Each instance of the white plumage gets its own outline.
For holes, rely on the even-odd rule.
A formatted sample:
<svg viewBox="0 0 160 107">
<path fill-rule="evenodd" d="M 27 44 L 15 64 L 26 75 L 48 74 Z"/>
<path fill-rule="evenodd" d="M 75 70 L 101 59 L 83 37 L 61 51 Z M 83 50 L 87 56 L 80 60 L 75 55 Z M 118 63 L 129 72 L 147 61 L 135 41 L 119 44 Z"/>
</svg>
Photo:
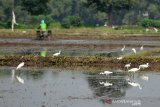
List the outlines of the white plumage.
<svg viewBox="0 0 160 107">
<path fill-rule="evenodd" d="M 125 44 L 121 50 L 122 51 L 124 51 L 125 48 Z"/>
<path fill-rule="evenodd" d="M 21 83 L 24 84 L 24 81 L 21 77 L 17 76 L 16 75 L 17 80 Z"/>
<path fill-rule="evenodd" d="M 135 72 L 140 70 L 140 66 L 139 68 L 132 68 L 129 70 L 127 71 L 130 72 Z"/>
<path fill-rule="evenodd" d="M 22 62 L 17 66 L 16 70 L 17 70 L 24 66 L 24 62 Z"/>
<path fill-rule="evenodd" d="M 139 87 L 139 89 L 143 89 L 142 88 L 139 83 L 132 82 L 128 82 L 128 84 L 135 87 Z"/>
<path fill-rule="evenodd" d="M 60 50 L 58 53 L 53 54 L 53 56 L 58 56 L 62 53 L 61 52 Z"/>
<path fill-rule="evenodd" d="M 15 14 L 13 10 L 12 11 L 12 32 L 14 29 L 14 24 L 18 25 L 18 23 L 16 21 Z"/>
<path fill-rule="evenodd" d="M 108 75 L 114 72 L 109 71 L 105 71 L 100 73 L 101 74 L 103 74 Z"/>
<path fill-rule="evenodd" d="M 132 50 L 136 55 L 136 49 L 134 48 L 132 48 Z"/>
<path fill-rule="evenodd" d="M 124 67 L 128 69 L 131 65 L 131 63 L 127 64 L 124 66 Z"/>
<path fill-rule="evenodd" d="M 154 27 L 155 28 L 153 28 L 155 32 L 158 32 L 158 29 Z"/>
<path fill-rule="evenodd" d="M 141 52 L 143 49 L 143 44 L 140 48 Z"/>
<path fill-rule="evenodd" d="M 149 67 L 149 63 L 145 63 L 147 64 L 143 64 L 138 67 L 144 69 Z"/>
</svg>

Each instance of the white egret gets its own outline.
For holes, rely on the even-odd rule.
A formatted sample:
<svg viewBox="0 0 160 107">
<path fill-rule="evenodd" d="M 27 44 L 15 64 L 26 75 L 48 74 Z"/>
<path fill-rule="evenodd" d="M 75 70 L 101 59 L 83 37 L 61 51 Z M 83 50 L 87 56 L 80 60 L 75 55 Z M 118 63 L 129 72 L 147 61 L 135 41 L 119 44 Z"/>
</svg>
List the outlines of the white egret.
<svg viewBox="0 0 160 107">
<path fill-rule="evenodd" d="M 158 29 L 154 27 L 155 28 L 153 28 L 155 32 L 158 32 Z"/>
<path fill-rule="evenodd" d="M 132 82 L 128 82 L 128 84 L 135 87 L 139 87 L 139 89 L 142 89 L 141 85 L 138 83 Z"/>
<path fill-rule="evenodd" d="M 60 50 L 58 53 L 53 54 L 53 56 L 58 56 L 62 53 L 61 52 Z"/>
<path fill-rule="evenodd" d="M 134 48 L 132 48 L 132 50 L 136 55 L 136 49 Z"/>
<path fill-rule="evenodd" d="M 127 64 L 124 66 L 124 67 L 128 69 L 131 65 L 131 63 Z"/>
<path fill-rule="evenodd" d="M 147 81 L 149 80 L 149 77 L 144 75 L 143 76 L 142 74 L 141 79 Z"/>
<path fill-rule="evenodd" d="M 125 48 L 125 44 L 121 50 L 123 52 Z"/>
<path fill-rule="evenodd" d="M 17 66 L 16 70 L 17 70 L 24 66 L 24 62 L 22 62 Z"/>
<path fill-rule="evenodd" d="M 135 72 L 140 70 L 140 66 L 139 68 L 132 68 L 129 70 L 127 71 L 130 72 Z"/>
<path fill-rule="evenodd" d="M 103 74 L 108 75 L 114 72 L 109 71 L 105 71 L 100 73 L 101 74 Z"/>
<path fill-rule="evenodd" d="M 14 24 L 18 25 L 18 23 L 16 21 L 15 14 L 13 10 L 12 11 L 12 32 L 14 29 Z"/>
<path fill-rule="evenodd" d="M 141 52 L 143 49 L 143 44 L 140 48 Z"/>
<path fill-rule="evenodd" d="M 24 79 L 20 78 L 22 77 L 16 76 L 17 80 L 21 83 L 24 84 Z"/>
<path fill-rule="evenodd" d="M 121 60 L 124 58 L 121 56 L 116 59 Z"/>
<path fill-rule="evenodd" d="M 139 65 L 139 69 L 140 68 L 144 69 L 149 67 L 149 63 L 147 63 L 145 64 Z"/>
</svg>

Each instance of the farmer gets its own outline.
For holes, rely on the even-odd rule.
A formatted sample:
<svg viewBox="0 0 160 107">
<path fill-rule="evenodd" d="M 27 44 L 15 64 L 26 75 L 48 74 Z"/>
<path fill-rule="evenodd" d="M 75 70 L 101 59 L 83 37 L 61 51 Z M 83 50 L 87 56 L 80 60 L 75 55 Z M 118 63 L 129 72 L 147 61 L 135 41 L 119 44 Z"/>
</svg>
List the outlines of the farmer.
<svg viewBox="0 0 160 107">
<path fill-rule="evenodd" d="M 44 20 L 41 20 L 41 22 L 40 27 L 39 27 L 42 32 L 46 32 L 46 24 Z"/>
</svg>

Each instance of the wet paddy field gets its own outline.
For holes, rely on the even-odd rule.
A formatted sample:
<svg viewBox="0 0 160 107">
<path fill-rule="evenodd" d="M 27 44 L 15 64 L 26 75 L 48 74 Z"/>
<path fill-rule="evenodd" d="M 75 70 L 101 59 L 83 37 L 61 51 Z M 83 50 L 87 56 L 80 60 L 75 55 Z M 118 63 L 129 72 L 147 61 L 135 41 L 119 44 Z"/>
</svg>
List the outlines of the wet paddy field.
<svg viewBox="0 0 160 107">
<path fill-rule="evenodd" d="M 15 67 L 0 67 L 0 103 L 2 107 L 29 107 L 27 106 L 34 107 L 83 107 L 81 106 L 88 107 L 104 107 L 108 106 L 115 107 L 129 107 L 133 106 L 148 107 L 152 106 L 155 107 L 160 104 L 160 97 L 159 93 L 160 87 L 158 81 L 160 81 L 160 72 L 147 72 L 127 73 L 123 70 L 116 69 L 110 70 L 114 73 L 110 75 L 101 75 L 98 73 L 109 69 L 103 68 L 98 68 L 95 70 L 79 68 L 78 69 L 62 68 L 44 68 L 40 69 L 30 68 L 23 68 L 15 72 L 15 76 L 17 75 L 24 79 L 24 84 L 20 83 L 17 79 L 13 78 L 11 70 Z M 142 89 L 132 86 L 128 84 L 128 80 L 136 82 L 141 85 Z M 111 86 L 105 86 L 99 83 L 102 82 L 108 82 L 114 84 Z M 148 80 L 145 79 L 144 76 L 148 77 Z"/>
<path fill-rule="evenodd" d="M 138 36 L 132 36 L 130 37 L 117 38 L 113 39 L 112 38 L 104 39 L 96 39 L 70 38 L 57 38 L 50 40 L 52 41 L 46 41 L 48 40 L 41 41 L 29 38 L 4 38 L 0 38 L 0 50 L 1 54 L 12 54 L 16 55 L 20 54 L 22 55 L 29 54 L 33 54 L 37 55 L 40 51 L 45 50 L 47 51 L 48 55 L 52 54 L 59 51 L 60 49 L 62 52 L 61 56 L 82 56 L 99 55 L 108 54 L 108 53 L 114 56 L 122 55 L 123 54 L 132 53 L 132 50 L 130 49 L 134 48 L 138 51 L 136 52 L 140 51 L 140 47 L 143 45 L 144 46 L 144 50 L 151 50 L 160 49 L 160 41 L 159 43 L 160 37 L 158 36 L 154 36 L 152 37 L 148 36 L 144 37 Z M 125 50 L 122 54 L 121 49 L 124 45 L 126 46 Z"/>
<path fill-rule="evenodd" d="M 135 73 L 129 73 L 124 67 L 125 63 L 129 63 L 127 59 L 121 60 L 116 59 L 103 62 L 103 58 L 110 58 L 114 57 L 116 58 L 121 56 L 125 57 L 129 55 L 135 55 L 132 50 L 132 48 L 136 48 L 137 54 L 144 51 L 159 50 L 160 48 L 160 37 L 158 36 L 153 37 L 149 36 L 145 37 L 137 36 L 133 36 L 131 37 L 100 39 L 69 38 L 56 38 L 49 41 L 45 40 L 43 41 L 39 41 L 34 39 L 26 38 L 0 38 L 0 57 L 1 55 L 0 64 L 4 66 L 0 66 L 0 106 L 5 107 L 83 107 L 105 107 L 109 106 L 114 107 L 129 107 L 133 106 L 148 107 L 157 107 L 160 103 L 160 93 L 159 95 L 160 86 L 158 81 L 160 81 L 160 68 L 156 69 L 159 65 L 159 60 L 153 59 L 148 58 L 144 60 L 142 59 L 138 59 L 134 60 L 134 56 L 131 60 L 133 61 L 131 67 L 136 67 L 140 64 L 144 63 L 151 62 L 149 68 L 141 70 Z M 12 70 L 22 61 L 26 62 L 25 63 L 24 67 L 18 70 L 13 74 Z M 75 66 L 73 62 L 78 60 L 81 64 L 84 60 L 86 64 L 90 63 L 91 66 L 84 67 L 84 65 L 79 66 Z M 47 58 L 40 58 L 40 52 L 45 50 L 47 53 Z M 135 82 L 141 85 L 142 90 L 139 87 L 130 85 L 128 82 Z M 100 75 L 99 73 L 105 71 L 110 71 L 114 73 L 107 75 Z M 60 57 L 52 57 L 54 53 L 59 52 L 57 51 L 61 51 Z M 20 83 L 17 78 L 17 76 L 21 77 L 24 81 L 24 84 Z M 70 63 L 62 64 L 57 61 L 65 61 L 63 60 L 70 61 Z M 108 83 L 113 84 L 109 86 L 104 86 L 103 82 Z M 160 54 L 158 51 L 155 55 L 158 58 Z M 139 50 L 142 45 L 144 46 L 144 50 Z M 98 58 L 101 63 L 93 60 Z M 121 50 L 125 44 L 125 48 L 123 52 Z M 87 57 L 93 58 L 88 61 Z M 54 64 L 58 62 L 58 67 Z M 8 61 L 7 65 L 4 61 Z M 36 67 L 32 67 L 33 65 L 37 65 Z M 48 64 L 47 61 L 51 61 Z"/>
</svg>

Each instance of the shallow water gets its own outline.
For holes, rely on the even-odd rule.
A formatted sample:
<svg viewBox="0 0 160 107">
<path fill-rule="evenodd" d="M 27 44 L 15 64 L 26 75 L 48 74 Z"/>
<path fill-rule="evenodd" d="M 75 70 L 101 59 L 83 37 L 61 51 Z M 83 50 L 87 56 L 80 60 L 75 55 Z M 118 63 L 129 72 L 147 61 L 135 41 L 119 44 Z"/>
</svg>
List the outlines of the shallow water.
<svg viewBox="0 0 160 107">
<path fill-rule="evenodd" d="M 24 84 L 18 82 L 16 78 L 12 78 L 12 74 L 11 72 L 12 68 L 0 68 L 0 103 L 1 107 L 57 107 L 55 106 L 62 107 L 103 107 L 110 106 L 117 107 L 140 106 L 150 107 L 151 106 L 158 106 L 160 103 L 160 95 L 159 93 L 160 87 L 159 83 L 160 79 L 160 73 L 152 72 L 141 72 L 133 74 L 126 73 L 121 70 L 110 70 L 114 73 L 107 76 L 98 74 L 103 70 L 98 69 L 93 72 L 88 72 L 91 70 L 83 69 L 73 70 L 61 68 L 45 69 L 32 69 L 24 68 L 18 71 L 17 70 L 15 75 L 17 75 L 24 79 Z M 142 90 L 137 87 L 130 86 L 127 82 L 128 77 L 130 80 L 141 84 Z M 108 87 L 98 84 L 103 81 L 111 82 L 113 85 Z M 150 80 L 146 81 L 141 78 L 142 75 L 148 76 Z"/>
</svg>

